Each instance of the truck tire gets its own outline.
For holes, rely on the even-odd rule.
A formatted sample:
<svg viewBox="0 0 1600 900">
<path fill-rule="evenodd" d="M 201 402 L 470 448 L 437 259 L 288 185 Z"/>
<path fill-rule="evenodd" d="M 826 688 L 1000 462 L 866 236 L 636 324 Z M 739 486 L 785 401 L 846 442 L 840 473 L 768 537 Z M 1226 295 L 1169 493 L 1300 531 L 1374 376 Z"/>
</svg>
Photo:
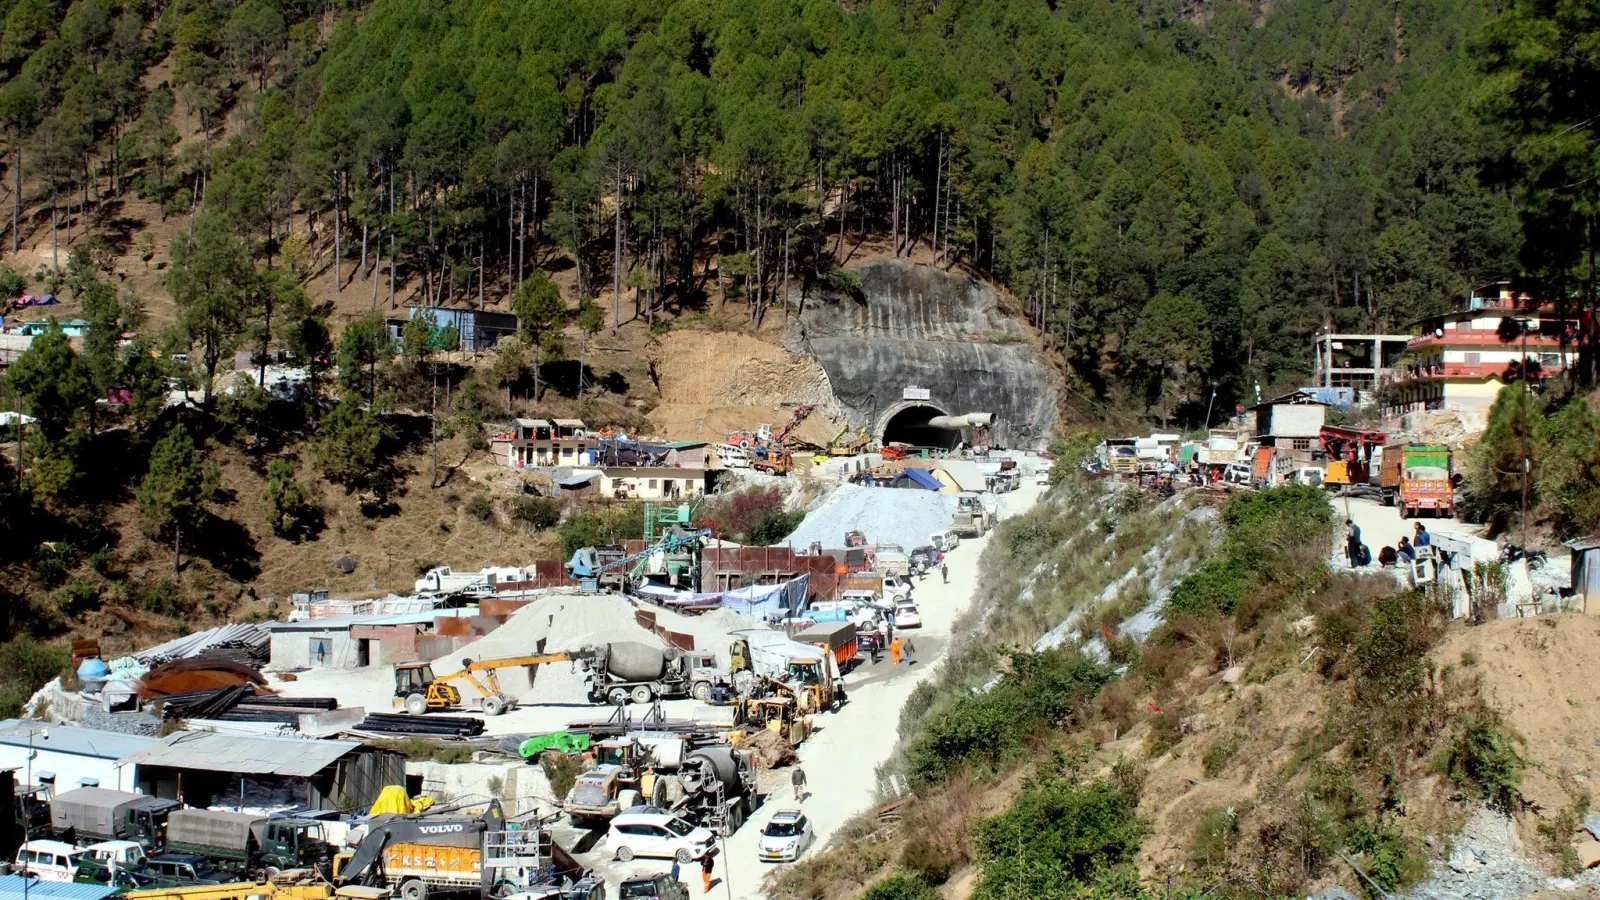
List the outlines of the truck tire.
<svg viewBox="0 0 1600 900">
<path fill-rule="evenodd" d="M 412 693 L 405 698 L 404 703 L 404 709 L 408 714 L 420 716 L 427 712 L 427 702 L 425 697 L 419 693 Z"/>
<path fill-rule="evenodd" d="M 630 697 L 631 701 L 636 704 L 646 704 L 650 703 L 653 697 L 653 693 L 650 687 L 643 685 L 633 687 Z"/>
<path fill-rule="evenodd" d="M 712 686 L 710 682 L 702 681 L 695 681 L 691 690 L 691 696 L 696 700 L 703 702 L 709 702 L 712 695 Z"/>
<path fill-rule="evenodd" d="M 504 698 L 497 695 L 492 695 L 484 698 L 482 702 L 482 708 L 485 715 L 493 717 L 503 714 L 506 710 L 507 705 Z"/>
<path fill-rule="evenodd" d="M 634 852 L 631 847 L 621 846 L 616 849 L 615 854 L 615 858 L 619 861 L 624 863 L 631 862 L 634 857 Z"/>
<path fill-rule="evenodd" d="M 627 702 L 629 697 L 629 691 L 622 687 L 615 687 L 610 689 L 606 695 L 607 702 L 611 705 L 621 705 Z"/>
<path fill-rule="evenodd" d="M 399 895 L 403 900 L 426 900 L 428 893 L 428 887 L 425 882 L 418 879 L 411 879 L 400 884 Z"/>
<path fill-rule="evenodd" d="M 640 792 L 634 789 L 626 789 L 618 792 L 617 798 L 619 811 L 625 811 L 642 803 Z"/>
<path fill-rule="evenodd" d="M 281 870 L 274 866 L 269 866 L 264 869 L 264 878 L 268 883 L 275 882 L 281 874 Z"/>
</svg>

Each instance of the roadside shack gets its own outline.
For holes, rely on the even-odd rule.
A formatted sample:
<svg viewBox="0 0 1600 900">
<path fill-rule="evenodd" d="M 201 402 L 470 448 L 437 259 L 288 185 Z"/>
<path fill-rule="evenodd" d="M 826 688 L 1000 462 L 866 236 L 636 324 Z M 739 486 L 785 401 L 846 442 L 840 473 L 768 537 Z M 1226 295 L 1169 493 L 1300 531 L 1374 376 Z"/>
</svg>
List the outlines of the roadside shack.
<svg viewBox="0 0 1600 900">
<path fill-rule="evenodd" d="M 211 732 L 177 732 L 121 761 L 138 765 L 140 791 L 151 796 L 172 799 L 193 806 L 276 807 L 303 806 L 315 809 L 368 809 L 385 786 L 405 783 L 403 754 L 358 742 L 223 734 Z"/>
</svg>

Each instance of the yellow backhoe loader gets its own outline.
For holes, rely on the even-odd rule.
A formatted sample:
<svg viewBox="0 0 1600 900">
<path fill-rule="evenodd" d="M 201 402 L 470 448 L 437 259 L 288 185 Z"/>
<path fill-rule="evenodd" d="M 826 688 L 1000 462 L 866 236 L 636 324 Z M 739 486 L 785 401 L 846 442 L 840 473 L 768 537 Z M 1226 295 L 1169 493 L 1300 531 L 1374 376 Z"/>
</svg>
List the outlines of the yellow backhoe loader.
<svg viewBox="0 0 1600 900">
<path fill-rule="evenodd" d="M 462 692 L 455 682 L 466 682 L 481 696 L 481 708 L 486 715 L 497 716 L 515 705 L 515 700 L 501 689 L 496 673 L 501 668 L 538 666 L 544 664 L 576 660 L 587 657 L 585 650 L 482 660 L 463 659 L 460 671 L 436 677 L 429 662 L 405 663 L 396 665 L 394 703 L 411 715 L 421 715 L 429 711 L 462 710 Z"/>
</svg>

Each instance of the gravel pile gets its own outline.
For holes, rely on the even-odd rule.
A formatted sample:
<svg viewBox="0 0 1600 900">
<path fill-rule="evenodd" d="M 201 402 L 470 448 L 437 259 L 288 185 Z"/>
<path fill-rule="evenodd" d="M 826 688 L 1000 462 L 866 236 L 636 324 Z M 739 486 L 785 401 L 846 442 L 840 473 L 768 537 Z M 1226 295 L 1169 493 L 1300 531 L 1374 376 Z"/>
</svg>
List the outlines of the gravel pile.
<svg viewBox="0 0 1600 900">
<path fill-rule="evenodd" d="M 949 529 L 956 507 L 956 495 L 917 490 L 876 488 L 845 484 L 828 491 L 810 510 L 798 528 L 784 543 L 800 549 L 818 541 L 825 547 L 841 547 L 847 531 L 860 530 L 870 543 L 896 543 L 908 550 L 926 544 L 931 533 Z"/>
<path fill-rule="evenodd" d="M 1591 870 L 1574 879 L 1550 878 L 1531 862 L 1520 855 L 1520 844 L 1509 818 L 1487 809 L 1480 809 L 1469 818 L 1451 844 L 1452 851 L 1448 859 L 1435 864 L 1429 880 L 1394 895 L 1409 900 L 1460 900 L 1467 897 L 1476 900 L 1514 900 L 1542 891 L 1570 891 L 1582 884 L 1593 885 L 1600 881 L 1600 875 Z"/>
</svg>

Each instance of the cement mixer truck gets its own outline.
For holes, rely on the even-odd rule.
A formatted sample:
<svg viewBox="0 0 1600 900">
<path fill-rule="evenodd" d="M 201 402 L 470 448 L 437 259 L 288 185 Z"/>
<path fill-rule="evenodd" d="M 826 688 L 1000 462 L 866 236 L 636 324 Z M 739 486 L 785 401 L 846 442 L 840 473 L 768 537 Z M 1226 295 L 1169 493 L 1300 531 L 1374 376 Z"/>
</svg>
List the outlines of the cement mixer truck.
<svg viewBox="0 0 1600 900">
<path fill-rule="evenodd" d="M 641 731 L 594 744 L 595 767 L 579 775 L 562 805 L 576 826 L 601 826 L 629 808 L 646 804 L 670 811 L 728 836 L 739 828 L 753 807 L 756 787 L 753 753 L 718 744 L 696 748 L 683 734 Z"/>
<path fill-rule="evenodd" d="M 591 702 L 599 704 L 648 703 L 655 699 L 690 696 L 703 701 L 709 699 L 714 685 L 730 681 L 729 672 L 718 667 L 715 654 L 707 651 L 681 651 L 674 648 L 660 648 L 637 642 L 615 642 L 587 649 L 587 656 L 581 661 L 588 673 L 588 691 Z"/>
</svg>

